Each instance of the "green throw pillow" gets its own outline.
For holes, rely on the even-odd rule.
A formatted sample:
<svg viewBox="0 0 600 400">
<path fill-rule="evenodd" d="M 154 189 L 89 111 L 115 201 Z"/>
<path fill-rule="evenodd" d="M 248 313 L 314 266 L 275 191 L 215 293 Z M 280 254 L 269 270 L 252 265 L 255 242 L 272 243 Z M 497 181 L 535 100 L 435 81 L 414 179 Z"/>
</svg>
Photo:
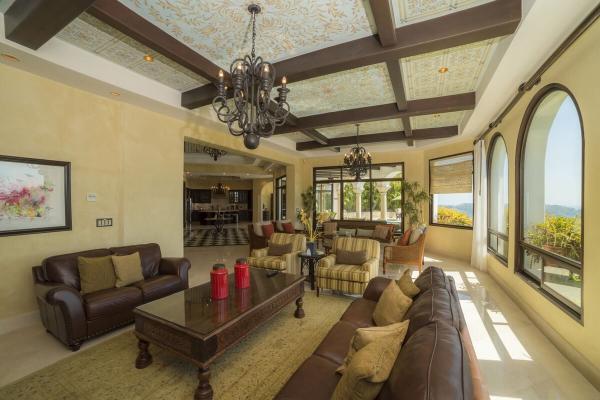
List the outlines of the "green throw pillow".
<svg viewBox="0 0 600 400">
<path fill-rule="evenodd" d="M 78 257 L 78 267 L 80 279 L 81 291 L 82 294 L 86 294 L 105 289 L 114 288 L 116 283 L 116 276 L 112 261 L 111 256 L 105 256 L 103 257 Z"/>
<path fill-rule="evenodd" d="M 120 256 L 116 255 L 111 256 L 114 266 L 115 273 L 117 278 L 116 283 L 116 287 L 122 287 L 138 281 L 144 280 L 139 252 L 132 253 L 134 254 Z"/>
</svg>

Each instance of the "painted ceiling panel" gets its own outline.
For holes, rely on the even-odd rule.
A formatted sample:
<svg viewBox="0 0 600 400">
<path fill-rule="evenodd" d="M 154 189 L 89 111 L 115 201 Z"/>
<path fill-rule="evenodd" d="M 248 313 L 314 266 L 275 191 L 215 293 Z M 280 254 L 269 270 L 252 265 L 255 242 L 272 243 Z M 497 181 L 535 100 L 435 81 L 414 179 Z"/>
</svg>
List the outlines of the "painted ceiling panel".
<svg viewBox="0 0 600 400">
<path fill-rule="evenodd" d="M 377 33 L 370 14 L 370 8 L 361 0 L 334 1 L 330 0 L 264 0 L 256 2 L 262 7 L 262 12 L 257 17 L 257 40 L 256 53 L 268 61 L 273 62 Z M 250 15 L 247 10 L 249 0 L 118 0 L 123 4 L 174 37 L 224 69 L 228 70 L 233 59 L 250 52 L 251 31 L 249 23 Z"/>
<path fill-rule="evenodd" d="M 497 44 L 499 39 L 493 39 L 475 43 L 411 57 L 400 60 L 404 80 L 406 96 L 408 100 L 437 97 L 475 91 Z M 446 73 L 439 73 L 442 67 L 448 68 Z"/>
<path fill-rule="evenodd" d="M 451 13 L 483 4 L 493 0 L 394 0 L 393 5 L 396 27 L 408 24 L 442 16 Z"/>
<path fill-rule="evenodd" d="M 155 52 L 133 39 L 114 29 L 88 14 L 83 14 L 62 30 L 57 36 L 61 39 L 85 50 L 89 51 L 129 69 L 172 88 L 182 91 L 210 83 L 200 76 L 176 63 L 164 56 Z M 154 61 L 149 63 L 142 58 L 147 54 L 153 55 Z"/>
<path fill-rule="evenodd" d="M 424 129 L 441 127 L 454 126 L 460 126 L 467 112 L 468 111 L 457 111 L 459 112 L 454 112 L 437 114 L 418 116 L 410 118 L 412 129 Z"/>
<path fill-rule="evenodd" d="M 390 132 L 403 131 L 402 119 L 391 119 L 389 120 L 376 121 L 361 123 L 360 126 L 360 135 Z M 347 124 L 345 125 L 341 125 L 318 129 L 318 131 L 329 138 L 333 138 L 349 136 L 354 136 L 356 133 L 356 126 L 353 124 Z"/>
<path fill-rule="evenodd" d="M 282 135 L 283 137 L 288 138 L 292 140 L 297 143 L 300 142 L 304 142 L 313 140 L 306 135 L 301 132 L 293 132 L 286 134 Z"/>
<path fill-rule="evenodd" d="M 290 91 L 288 99 L 292 113 L 298 117 L 376 105 L 396 102 L 386 65 L 381 63 L 323 76 L 288 84 Z"/>
</svg>

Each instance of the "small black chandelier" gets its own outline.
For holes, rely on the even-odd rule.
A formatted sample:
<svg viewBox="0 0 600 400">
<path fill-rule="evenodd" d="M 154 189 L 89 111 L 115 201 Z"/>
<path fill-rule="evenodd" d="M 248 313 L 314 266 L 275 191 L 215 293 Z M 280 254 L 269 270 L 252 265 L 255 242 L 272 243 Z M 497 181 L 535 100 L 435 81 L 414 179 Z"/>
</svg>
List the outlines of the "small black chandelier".
<svg viewBox="0 0 600 400">
<path fill-rule="evenodd" d="M 371 165 L 372 159 L 370 153 L 367 152 L 364 147 L 360 146 L 359 139 L 359 125 L 361 124 L 356 124 L 356 146 L 352 147 L 349 153 L 346 153 L 344 157 L 344 166 L 349 169 L 350 174 L 355 176 L 356 180 L 363 178 L 367 173 Z"/>
<path fill-rule="evenodd" d="M 206 146 L 204 146 L 202 151 L 207 154 L 211 157 L 212 157 L 214 161 L 216 161 L 221 157 L 227 154 L 227 152 L 223 150 L 218 149 Z"/>
<path fill-rule="evenodd" d="M 215 185 L 211 186 L 211 191 L 216 194 L 220 194 L 223 195 L 231 189 L 228 186 L 224 185 L 220 182 L 218 182 L 217 185 Z"/>
<path fill-rule="evenodd" d="M 277 89 L 279 96 L 273 100 L 269 97 L 275 81 L 276 71 L 272 64 L 255 55 L 256 25 L 256 15 L 262 11 L 258 4 L 250 4 L 247 9 L 251 13 L 252 33 L 252 48 L 250 56 L 246 55 L 233 61 L 230 67 L 230 73 L 233 104 L 227 104 L 227 87 L 224 81 L 224 74 L 222 70 L 219 71 L 217 86 L 218 93 L 212 102 L 213 108 L 221 122 L 227 123 L 229 131 L 234 136 L 244 136 L 244 144 L 249 149 L 257 149 L 261 137 L 269 137 L 273 134 L 276 127 L 284 124 L 289 113 L 289 105 L 286 100 L 289 91 L 286 87 L 287 81 L 285 75 L 281 80 L 281 87 Z"/>
</svg>

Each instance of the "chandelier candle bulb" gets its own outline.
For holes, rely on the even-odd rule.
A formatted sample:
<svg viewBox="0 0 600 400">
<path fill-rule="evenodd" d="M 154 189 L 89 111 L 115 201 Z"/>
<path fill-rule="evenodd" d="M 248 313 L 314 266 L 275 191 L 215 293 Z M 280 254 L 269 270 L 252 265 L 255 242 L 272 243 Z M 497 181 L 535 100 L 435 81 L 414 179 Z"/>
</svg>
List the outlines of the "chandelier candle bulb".
<svg viewBox="0 0 600 400">
<path fill-rule="evenodd" d="M 219 70 L 218 76 L 219 82 L 221 82 L 222 83 L 224 79 L 224 74 L 223 70 Z"/>
<path fill-rule="evenodd" d="M 287 83 L 287 79 L 285 75 L 284 77 L 283 75 L 281 83 L 283 88 L 286 88 Z"/>
</svg>

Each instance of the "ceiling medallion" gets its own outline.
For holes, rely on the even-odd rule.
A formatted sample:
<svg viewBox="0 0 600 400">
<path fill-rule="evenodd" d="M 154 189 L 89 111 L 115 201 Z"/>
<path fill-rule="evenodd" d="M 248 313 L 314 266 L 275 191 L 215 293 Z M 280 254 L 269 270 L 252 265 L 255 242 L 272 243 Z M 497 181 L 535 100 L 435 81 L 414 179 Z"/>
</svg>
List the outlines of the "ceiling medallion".
<svg viewBox="0 0 600 400">
<path fill-rule="evenodd" d="M 220 194 L 223 195 L 231 189 L 228 186 L 224 185 L 220 182 L 218 182 L 217 185 L 215 185 L 211 186 L 211 191 L 216 194 Z"/>
<path fill-rule="evenodd" d="M 276 74 L 274 66 L 255 54 L 256 24 L 256 15 L 262 11 L 259 5 L 251 4 L 247 9 L 251 13 L 252 33 L 252 48 L 250 56 L 246 55 L 233 61 L 230 67 L 230 75 L 231 81 L 226 87 L 223 70 L 219 71 L 217 86 L 218 93 L 212 102 L 213 108 L 221 122 L 227 123 L 229 131 L 234 136 L 244 136 L 244 144 L 249 149 L 257 149 L 261 137 L 269 137 L 273 134 L 276 127 L 284 124 L 289 113 L 289 105 L 286 100 L 289 90 L 286 86 L 287 82 L 285 75 L 281 80 L 281 87 L 277 89 L 279 95 L 272 101 L 270 96 L 275 80 Z M 227 99 L 228 85 L 232 91 L 233 104 L 228 105 Z"/>
<path fill-rule="evenodd" d="M 355 176 L 356 180 L 363 178 L 367 173 L 371 165 L 372 159 L 370 153 L 367 152 L 364 147 L 360 146 L 359 141 L 359 125 L 361 124 L 356 124 L 356 146 L 352 147 L 349 153 L 346 153 L 344 157 L 344 166 L 349 169 L 350 174 Z"/>
<path fill-rule="evenodd" d="M 218 149 L 206 146 L 204 146 L 202 151 L 207 154 L 211 157 L 212 157 L 214 161 L 216 161 L 221 157 L 227 154 L 227 152 L 223 150 Z"/>
</svg>

